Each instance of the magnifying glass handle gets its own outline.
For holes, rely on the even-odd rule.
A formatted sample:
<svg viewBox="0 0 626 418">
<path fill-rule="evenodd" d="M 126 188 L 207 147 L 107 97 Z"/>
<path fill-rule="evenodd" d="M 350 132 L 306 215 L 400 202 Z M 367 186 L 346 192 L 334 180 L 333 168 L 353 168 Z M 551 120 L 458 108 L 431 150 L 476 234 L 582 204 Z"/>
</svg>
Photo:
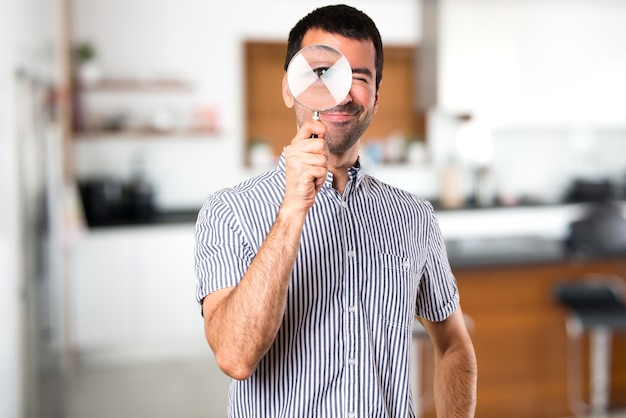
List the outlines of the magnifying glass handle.
<svg viewBox="0 0 626 418">
<path fill-rule="evenodd" d="M 314 111 L 313 114 L 312 119 L 315 121 L 319 121 L 320 119 L 320 112 L 318 111 Z M 313 134 L 312 134 L 311 138 L 317 138 L 318 136 L 319 135 Z"/>
</svg>

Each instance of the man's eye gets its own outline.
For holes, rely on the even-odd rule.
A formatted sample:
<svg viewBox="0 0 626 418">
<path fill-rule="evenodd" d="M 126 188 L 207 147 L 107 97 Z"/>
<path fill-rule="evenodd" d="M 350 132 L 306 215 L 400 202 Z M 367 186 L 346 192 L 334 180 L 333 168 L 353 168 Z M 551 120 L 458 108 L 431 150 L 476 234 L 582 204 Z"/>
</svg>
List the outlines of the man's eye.
<svg viewBox="0 0 626 418">
<path fill-rule="evenodd" d="M 327 67 L 320 67 L 313 70 L 315 74 L 319 77 L 322 77 L 329 68 Z"/>
</svg>

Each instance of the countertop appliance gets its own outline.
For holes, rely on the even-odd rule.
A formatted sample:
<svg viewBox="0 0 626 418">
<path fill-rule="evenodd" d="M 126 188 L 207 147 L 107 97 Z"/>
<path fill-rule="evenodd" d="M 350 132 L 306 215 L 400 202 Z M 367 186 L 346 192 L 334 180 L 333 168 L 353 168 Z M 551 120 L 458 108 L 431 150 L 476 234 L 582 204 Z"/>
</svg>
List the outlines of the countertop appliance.
<svg viewBox="0 0 626 418">
<path fill-rule="evenodd" d="M 86 221 L 89 226 L 99 226 L 124 223 L 134 221 L 149 221 L 156 213 L 154 202 L 154 189 L 150 183 L 140 179 L 133 179 L 126 182 L 112 178 L 98 178 L 78 182 Z"/>
</svg>

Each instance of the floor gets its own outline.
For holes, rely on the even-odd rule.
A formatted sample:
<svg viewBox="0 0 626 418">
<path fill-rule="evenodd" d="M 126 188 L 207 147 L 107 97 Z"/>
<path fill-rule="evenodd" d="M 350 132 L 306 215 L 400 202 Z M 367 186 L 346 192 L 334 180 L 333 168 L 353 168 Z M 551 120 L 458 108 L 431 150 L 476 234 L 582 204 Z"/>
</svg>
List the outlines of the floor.
<svg viewBox="0 0 626 418">
<path fill-rule="evenodd" d="M 46 418 L 219 418 L 226 418 L 227 401 L 229 380 L 216 366 L 211 356 L 176 360 L 160 363 L 154 363 L 83 367 L 67 374 L 62 385 L 55 379 L 50 379 L 43 384 L 40 398 Z"/>
<path fill-rule="evenodd" d="M 46 391 L 48 397 L 55 397 L 59 394 L 64 400 L 57 418 L 225 418 L 229 379 L 219 371 L 212 357 L 199 357 L 156 364 L 147 364 L 121 365 L 105 367 L 101 366 L 79 369 L 66 378 L 66 383 L 62 392 L 57 388 L 49 386 Z M 610 415 L 610 418 L 626 418 L 626 412 Z"/>
</svg>

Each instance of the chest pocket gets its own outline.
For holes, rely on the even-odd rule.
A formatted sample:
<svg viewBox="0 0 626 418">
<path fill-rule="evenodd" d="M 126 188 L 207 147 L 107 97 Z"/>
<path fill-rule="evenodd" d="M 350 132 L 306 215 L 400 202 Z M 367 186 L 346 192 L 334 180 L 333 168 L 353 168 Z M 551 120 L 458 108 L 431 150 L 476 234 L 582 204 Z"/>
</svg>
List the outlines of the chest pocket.
<svg viewBox="0 0 626 418">
<path fill-rule="evenodd" d="M 372 311 L 379 316 L 383 318 L 388 325 L 408 329 L 412 328 L 415 312 L 415 307 L 420 280 L 420 271 L 417 261 L 409 257 L 382 253 L 375 264 L 369 284 L 372 295 L 378 295 L 370 298 Z"/>
</svg>

